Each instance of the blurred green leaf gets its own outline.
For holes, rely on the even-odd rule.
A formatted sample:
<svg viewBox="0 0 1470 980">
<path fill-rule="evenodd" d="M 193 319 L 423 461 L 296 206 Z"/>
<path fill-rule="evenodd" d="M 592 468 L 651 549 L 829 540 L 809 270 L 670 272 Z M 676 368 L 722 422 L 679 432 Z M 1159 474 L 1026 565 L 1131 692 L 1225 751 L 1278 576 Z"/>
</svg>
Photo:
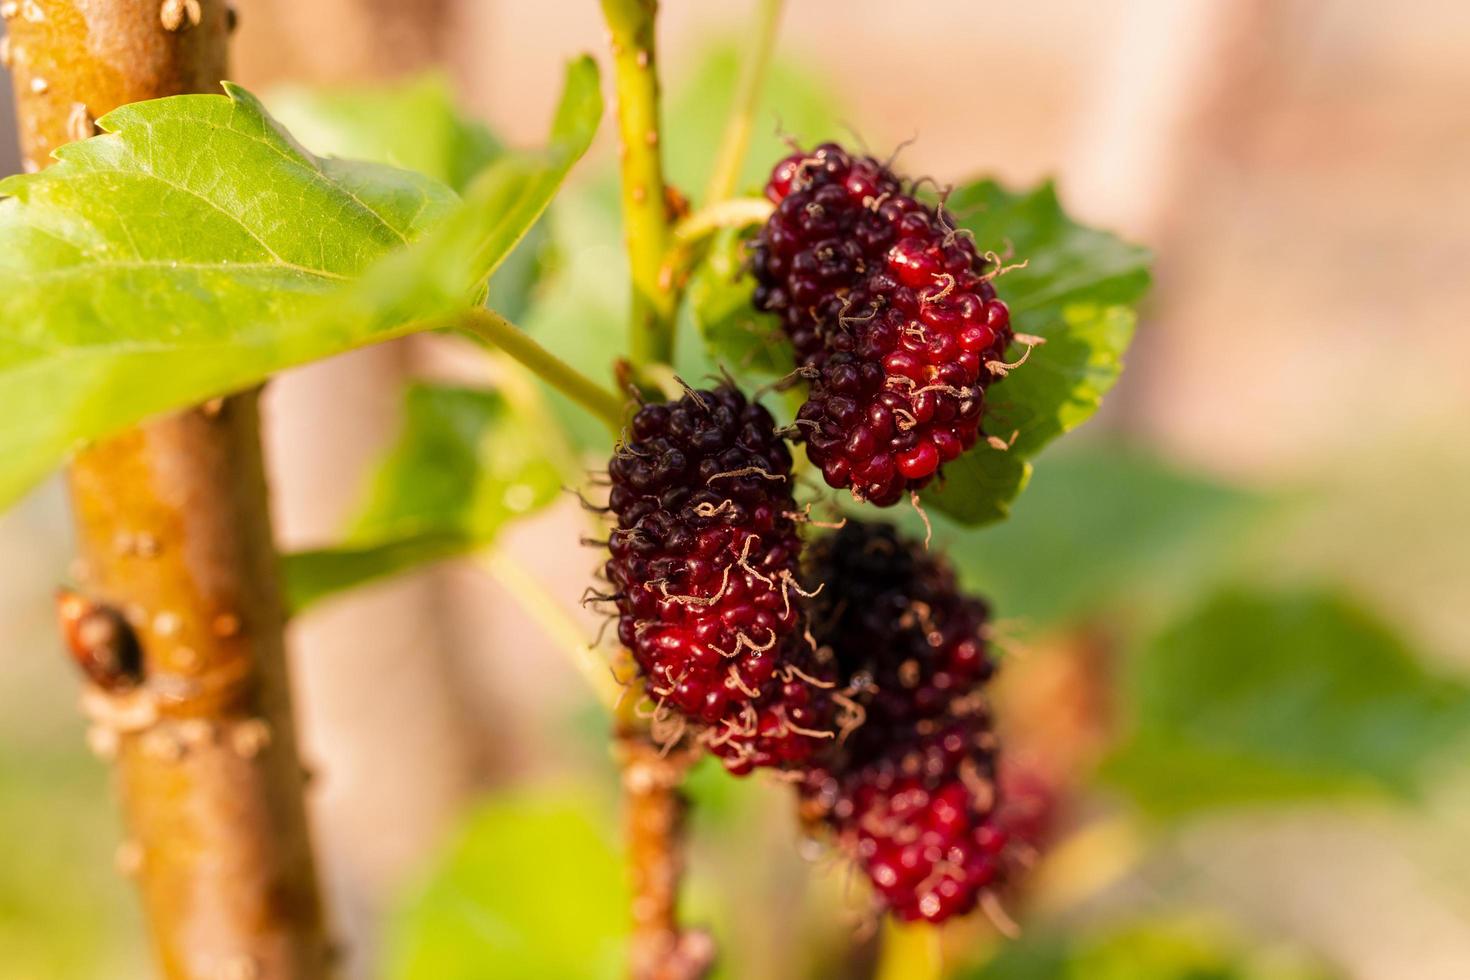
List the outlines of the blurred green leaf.
<svg viewBox="0 0 1470 980">
<path fill-rule="evenodd" d="M 754 377 L 779 377 L 789 374 L 795 367 L 792 350 L 775 315 L 756 311 L 751 304 L 751 280 L 747 274 L 743 236 L 734 230 L 726 230 L 715 236 L 705 257 L 695 270 L 689 286 L 688 301 L 691 316 L 712 358 L 743 379 Z"/>
<path fill-rule="evenodd" d="M 622 244 L 616 183 L 605 174 L 571 187 L 559 197 L 548 218 L 554 257 L 522 326 L 538 341 L 588 377 L 604 380 L 611 386 L 613 361 L 627 352 L 628 263 Z M 544 384 L 540 387 L 560 426 L 575 446 L 605 459 L 612 449 L 612 440 L 605 425 L 557 391 Z"/>
<path fill-rule="evenodd" d="M 485 126 L 466 118 L 456 104 L 447 78 L 434 74 L 386 84 L 321 88 L 290 84 L 272 91 L 266 100 L 273 115 L 303 144 L 317 154 L 376 162 L 419 172 L 462 192 L 482 169 L 505 152 L 501 143 Z"/>
<path fill-rule="evenodd" d="M 985 179 L 957 188 L 945 201 L 960 227 L 973 232 L 977 248 L 1028 262 L 997 279 L 997 291 L 1011 308 L 1013 326 L 1020 332 L 1044 337 L 1047 343 L 1034 349 L 1026 363 L 992 386 L 987 395 L 986 433 L 1013 444 L 1004 452 L 981 445 L 945 467 L 942 481 L 923 494 L 924 500 L 964 524 L 982 525 L 1003 519 L 1030 476 L 1030 459 L 1054 438 L 1078 426 L 1093 414 L 1122 371 L 1122 358 L 1132 338 L 1137 316 L 1133 306 L 1148 288 L 1150 253 L 1111 235 L 1073 222 L 1063 211 L 1050 182 L 1023 194 L 1008 191 Z M 1023 349 L 1014 345 L 1008 357 L 1015 362 Z"/>
<path fill-rule="evenodd" d="M 1036 475 L 1008 521 L 975 533 L 934 515 L 935 537 L 960 572 L 967 586 L 987 596 L 1001 616 L 1041 625 L 1107 608 L 1127 597 L 1143 596 L 1154 601 L 1178 598 L 1218 571 L 1236 547 L 1242 534 L 1269 511 L 1267 498 L 1175 466 L 1141 450 L 1111 440 L 1074 447 L 1058 454 Z M 909 519 L 908 527 L 921 533 L 920 523 Z"/>
<path fill-rule="evenodd" d="M 844 107 L 829 79 L 794 59 L 777 57 L 771 63 L 761 97 L 753 116 L 750 143 L 737 187 L 752 193 L 763 185 L 776 161 L 790 152 L 789 138 L 807 146 L 841 135 Z M 739 71 L 740 49 L 733 45 L 715 45 L 697 60 L 697 73 L 673 87 L 665 112 L 665 165 L 669 180 L 695 200 L 708 179 L 729 113 Z"/>
<path fill-rule="evenodd" d="M 1299 801 L 1353 795 L 1414 797 L 1433 754 L 1463 737 L 1470 722 L 1470 688 L 1460 681 L 1432 674 L 1391 628 L 1341 594 L 1309 590 L 1278 595 L 1230 590 L 1220 594 L 1147 645 L 1130 662 L 1126 690 L 1132 733 L 1105 766 L 1105 776 L 1149 812 L 1162 818 L 1181 818 L 1214 808 Z"/>
<path fill-rule="evenodd" d="M 489 977 L 512 977 L 530 980 L 589 980 L 622 977 L 628 901 L 623 865 L 607 829 L 617 825 L 609 811 L 583 801 L 534 796 L 493 801 L 476 812 L 447 854 L 438 862 L 426 885 L 405 904 L 388 929 L 385 977 L 395 980 L 478 980 Z"/>
<path fill-rule="evenodd" d="M 419 383 L 408 387 L 403 431 L 375 474 L 365 507 L 342 546 L 293 554 L 285 558 L 286 594 L 297 611 L 331 594 L 424 563 L 487 546 L 505 523 L 541 508 L 556 496 L 560 483 L 558 470 L 546 457 L 539 435 L 494 392 Z"/>
<path fill-rule="evenodd" d="M 234 86 L 223 96 L 185 96 L 126 106 L 101 120 L 110 133 L 59 149 L 59 163 L 37 174 L 8 178 L 1 185 L 0 260 L 0 398 L 9 415 L 0 432 L 0 505 L 10 502 L 84 440 L 104 436 L 143 419 L 253 385 L 287 367 L 437 325 L 436 320 L 479 300 L 483 284 L 533 225 L 593 136 L 602 107 L 596 66 L 584 58 L 572 64 L 547 150 L 506 155 L 474 181 L 460 205 L 450 190 L 420 175 L 372 164 L 315 158 L 289 137 L 251 95 Z"/>
<path fill-rule="evenodd" d="M 1200 585 L 1220 576 L 1243 547 L 1243 539 L 1272 512 L 1273 499 L 1180 467 L 1139 448 L 1112 439 L 1084 441 L 1059 451 L 1034 478 L 1009 520 L 982 528 L 967 527 L 937 511 L 927 513 L 933 536 L 930 547 L 953 563 L 965 587 L 986 597 L 999 617 L 1034 630 L 1099 612 L 1116 613 L 1125 604 L 1153 610 L 1196 595 Z M 895 507 L 882 516 L 920 540 L 927 532 L 924 519 L 910 508 Z M 852 519 L 872 519 L 872 512 L 860 504 L 844 502 L 843 509 Z"/>
<path fill-rule="evenodd" d="M 472 179 L 506 152 L 499 140 L 483 125 L 466 117 L 456 103 L 447 79 L 437 73 L 391 83 L 346 87 L 319 88 L 295 85 L 275 89 L 266 100 L 273 115 L 302 143 L 318 155 L 369 161 L 414 170 L 464 193 Z M 547 235 L 539 221 L 500 267 L 491 283 L 487 304 L 515 322 L 524 314 L 531 292 L 543 268 Z"/>
<path fill-rule="evenodd" d="M 744 236 L 734 230 L 718 234 L 691 278 L 687 306 L 691 325 L 702 341 L 702 349 L 693 344 L 683 344 L 680 369 L 697 378 L 723 366 L 741 378 L 785 376 L 795 364 L 775 317 L 755 311 L 749 302 L 753 283 L 745 273 Z M 808 146 L 840 134 L 842 109 L 832 87 L 821 76 L 801 70 L 793 61 L 775 61 L 756 111 L 739 187 L 755 193 L 763 184 L 775 162 L 790 152 L 789 138 Z M 669 109 L 668 169 L 673 181 L 690 193 L 702 190 L 721 138 L 739 69 L 739 51 L 722 45 L 701 60 L 698 74 L 679 90 Z"/>
<path fill-rule="evenodd" d="M 12 980 L 145 976 L 149 966 L 140 911 L 129 883 L 115 872 L 115 850 L 122 834 L 103 766 L 83 748 L 79 722 L 62 728 L 61 739 L 37 737 L 34 727 L 24 735 L 0 738 L 0 834 L 13 843 L 0 866 L 0 976 Z M 57 710 L 67 714 L 67 706 L 59 703 Z"/>
<path fill-rule="evenodd" d="M 1091 936 L 1031 935 L 1002 947 L 996 957 L 982 967 L 962 973 L 963 980 L 1327 980 L 1338 975 L 1297 951 L 1275 948 L 1247 948 L 1241 940 L 1220 927 L 1181 919 L 1169 919 L 1135 924 Z"/>
</svg>

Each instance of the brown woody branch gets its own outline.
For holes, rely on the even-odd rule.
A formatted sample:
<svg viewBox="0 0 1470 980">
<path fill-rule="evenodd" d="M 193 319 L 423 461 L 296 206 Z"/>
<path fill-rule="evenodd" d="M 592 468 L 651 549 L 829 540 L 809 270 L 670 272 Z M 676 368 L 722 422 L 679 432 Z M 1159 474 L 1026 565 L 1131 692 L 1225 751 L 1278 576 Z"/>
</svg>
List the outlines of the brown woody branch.
<svg viewBox="0 0 1470 980">
<path fill-rule="evenodd" d="M 75 652 L 92 670 L 84 704 L 93 722 L 92 745 L 113 758 L 130 839 L 119 852 L 120 866 L 137 877 L 162 975 L 191 980 L 319 978 L 330 968 L 308 832 L 284 655 L 282 614 L 258 429 L 257 396 L 252 392 L 145 425 L 82 451 L 71 468 L 70 482 L 81 549 L 82 596 L 62 600 Z M 95 118 L 123 103 L 187 92 L 214 91 L 225 74 L 226 39 L 233 16 L 219 0 L 4 0 L 23 151 L 28 170 L 42 166 L 55 146 L 93 134 Z M 141 659 L 129 667 L 116 651 L 134 644 Z"/>
<path fill-rule="evenodd" d="M 632 890 L 632 928 L 629 953 L 632 980 L 700 980 L 714 963 L 715 949 L 712 938 L 705 931 L 680 929 L 677 911 L 679 887 L 683 871 L 684 823 L 688 804 L 678 788 L 693 758 L 687 750 L 664 751 L 654 744 L 645 728 L 624 726 L 617 735 L 616 754 L 621 767 L 625 812 L 626 840 Z"/>
</svg>

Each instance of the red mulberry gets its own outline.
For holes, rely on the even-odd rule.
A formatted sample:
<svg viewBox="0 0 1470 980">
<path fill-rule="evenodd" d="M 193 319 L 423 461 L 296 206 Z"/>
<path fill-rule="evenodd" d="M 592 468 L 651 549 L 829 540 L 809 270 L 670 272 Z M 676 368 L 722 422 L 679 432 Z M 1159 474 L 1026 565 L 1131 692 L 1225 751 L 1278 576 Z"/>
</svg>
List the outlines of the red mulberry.
<svg viewBox="0 0 1470 980">
<path fill-rule="evenodd" d="M 979 438 L 986 386 L 1003 371 L 1005 351 L 1013 337 L 1008 311 L 991 284 L 997 270 L 954 225 L 945 211 L 920 202 L 884 165 L 870 157 L 853 157 L 835 144 L 824 144 L 809 154 L 796 153 L 777 164 L 765 192 L 778 206 L 754 242 L 755 306 L 779 315 L 801 364 L 812 372 L 810 393 L 797 418 L 809 455 L 832 487 L 850 488 L 855 496 L 884 507 L 930 482 L 942 466 L 973 446 Z"/>
<path fill-rule="evenodd" d="M 825 822 L 868 874 L 885 905 L 901 918 L 937 921 L 969 911 L 1000 874 L 1009 836 L 999 821 L 995 785 L 996 745 L 988 707 L 979 689 L 994 671 L 983 632 L 989 614 L 985 604 L 960 592 L 950 568 L 885 525 L 852 522 L 810 547 L 806 565 L 807 580 L 825 586 L 810 605 L 811 626 L 820 644 L 832 651 L 836 681 L 866 715 L 862 725 L 825 753 L 802 784 L 804 814 Z"/>
<path fill-rule="evenodd" d="M 755 767 L 799 764 L 832 735 L 829 672 L 805 637 L 796 576 L 800 545 L 791 485 L 791 458 L 767 411 L 726 385 L 710 391 L 692 391 L 674 403 L 645 405 L 632 420 L 631 438 L 620 445 L 610 464 L 610 506 L 617 519 L 605 572 L 615 588 L 620 638 L 642 670 L 650 697 L 701 728 L 705 740 L 731 770 L 741 774 Z"/>
</svg>

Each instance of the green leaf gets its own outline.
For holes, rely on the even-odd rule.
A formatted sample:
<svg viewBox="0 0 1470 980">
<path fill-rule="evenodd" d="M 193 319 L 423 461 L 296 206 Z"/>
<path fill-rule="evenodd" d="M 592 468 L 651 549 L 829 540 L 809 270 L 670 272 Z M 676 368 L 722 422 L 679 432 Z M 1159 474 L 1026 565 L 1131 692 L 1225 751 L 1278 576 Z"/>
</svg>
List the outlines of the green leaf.
<svg viewBox="0 0 1470 980">
<path fill-rule="evenodd" d="M 406 392 L 404 429 L 375 474 L 367 502 L 344 543 L 338 547 L 294 554 L 285 559 L 287 596 L 292 607 L 298 611 L 330 594 L 425 563 L 487 546 L 504 524 L 541 508 L 556 496 L 560 483 L 558 470 L 546 457 L 538 435 L 495 392 L 415 383 Z"/>
<path fill-rule="evenodd" d="M 266 99 L 272 115 L 315 154 L 377 162 L 419 172 L 462 192 L 476 175 L 506 151 L 498 139 L 485 126 L 466 118 L 456 104 L 447 78 L 432 74 L 386 84 L 321 88 L 293 85 L 275 89 Z"/>
<path fill-rule="evenodd" d="M 1033 627 L 1118 606 L 1121 601 L 1145 599 L 1151 606 L 1192 593 L 1202 579 L 1217 573 L 1233 554 L 1243 534 L 1271 510 L 1265 497 L 1177 467 L 1140 449 L 1110 440 L 1061 451 L 1036 475 L 1008 521 L 975 532 L 932 514 L 936 544 L 956 566 L 967 586 L 987 596 L 1001 617 L 1021 619 Z M 922 525 L 912 518 L 904 519 L 911 532 L 923 533 Z"/>
<path fill-rule="evenodd" d="M 998 293 L 1011 308 L 1013 326 L 1022 333 L 1044 337 L 1047 343 L 1032 350 L 1027 362 L 990 387 L 985 432 L 1013 444 L 1004 452 L 983 444 L 945 467 L 942 481 L 923 494 L 924 500 L 964 524 L 982 525 L 1006 518 L 1012 502 L 1025 486 L 1031 470 L 1030 459 L 1050 441 L 1088 420 L 1116 381 L 1136 324 L 1134 305 L 1148 288 L 1148 252 L 1100 231 L 1076 224 L 1064 214 L 1051 183 L 1024 194 L 1008 192 L 993 181 L 980 181 L 956 189 L 945 202 L 961 227 L 973 232 L 977 247 L 1029 263 L 1011 270 L 995 281 Z M 1008 356 L 1014 362 L 1024 350 L 1016 345 Z"/>
<path fill-rule="evenodd" d="M 1030 932 L 1019 941 L 1005 944 L 994 959 L 977 969 L 962 973 L 963 980 L 1325 980 L 1338 975 L 1298 951 L 1278 948 L 1250 948 L 1229 930 L 1208 921 L 1172 917 L 1158 920 L 1139 922 L 1082 937 Z"/>
<path fill-rule="evenodd" d="M 462 201 L 427 177 L 374 164 L 315 158 L 289 137 L 250 94 L 230 85 L 227 96 L 185 96 L 126 106 L 99 121 L 108 134 L 64 147 L 47 171 L 0 181 L 0 268 L 0 400 L 9 416 L 0 433 L 0 505 L 8 504 L 85 440 L 105 436 L 149 417 L 255 385 L 284 368 L 434 326 L 480 298 L 484 282 L 527 233 L 591 139 L 602 109 L 596 67 L 584 58 L 572 64 L 547 149 L 505 156 L 473 182 Z"/>
<path fill-rule="evenodd" d="M 680 369 L 695 378 L 723 366 L 743 379 L 778 377 L 790 372 L 795 363 L 775 317 L 755 311 L 749 301 L 754 282 L 744 273 L 745 260 L 741 235 L 731 230 L 718 235 L 691 278 L 687 307 L 692 325 L 703 342 L 703 352 L 693 344 L 682 344 Z M 808 146 L 839 135 L 843 109 L 831 86 L 820 76 L 803 70 L 797 63 L 778 59 L 772 64 L 761 100 L 754 113 L 750 145 L 743 164 L 739 187 L 752 191 L 762 185 L 775 161 L 791 151 L 786 136 Z M 716 46 L 699 61 L 699 72 L 676 92 L 668 112 L 667 168 L 672 181 L 690 193 L 702 190 L 722 134 L 739 70 L 739 50 L 733 46 Z"/>
<path fill-rule="evenodd" d="M 1278 595 L 1233 591 L 1220 594 L 1146 646 L 1131 662 L 1127 686 L 1132 733 L 1104 768 L 1107 776 L 1152 815 L 1177 819 L 1215 808 L 1358 795 L 1414 797 L 1433 754 L 1464 735 L 1470 720 L 1470 687 L 1430 672 L 1393 630 L 1347 598 L 1331 592 L 1304 591 Z"/>
<path fill-rule="evenodd" d="M 794 59 L 776 57 L 770 65 L 760 100 L 753 114 L 750 141 L 738 187 L 751 192 L 763 185 L 776 161 L 790 152 L 789 138 L 809 147 L 825 139 L 843 137 L 842 119 L 846 111 L 829 79 Z M 721 140 L 739 75 L 741 51 L 739 45 L 719 44 L 706 49 L 696 61 L 698 72 L 672 89 L 665 114 L 665 165 L 669 180 L 694 199 L 703 191 Z"/>
<path fill-rule="evenodd" d="M 773 314 L 757 312 L 751 304 L 751 282 L 746 269 L 744 237 L 734 230 L 726 230 L 715 236 L 706 255 L 696 269 L 690 283 L 688 297 L 690 314 L 706 345 L 711 358 L 741 378 L 785 376 L 794 369 L 794 355 L 777 319 Z"/>
<path fill-rule="evenodd" d="M 273 91 L 267 100 L 271 113 L 303 144 L 317 155 L 364 160 L 414 170 L 464 193 L 474 177 L 507 152 L 498 139 L 483 125 L 466 117 L 455 102 L 447 79 L 436 73 L 387 84 L 326 88 L 288 86 Z M 531 292 L 543 269 L 547 236 L 540 221 L 497 271 L 486 303 L 513 321 L 523 316 Z"/>
<path fill-rule="evenodd" d="M 480 980 L 487 977 L 549 978 L 560 980 L 610 980 L 622 976 L 628 900 L 623 864 L 605 829 L 612 826 L 606 809 L 582 801 L 540 797 L 501 799 L 479 809 L 419 892 L 406 902 L 389 927 L 385 975 L 392 980 Z"/>
</svg>

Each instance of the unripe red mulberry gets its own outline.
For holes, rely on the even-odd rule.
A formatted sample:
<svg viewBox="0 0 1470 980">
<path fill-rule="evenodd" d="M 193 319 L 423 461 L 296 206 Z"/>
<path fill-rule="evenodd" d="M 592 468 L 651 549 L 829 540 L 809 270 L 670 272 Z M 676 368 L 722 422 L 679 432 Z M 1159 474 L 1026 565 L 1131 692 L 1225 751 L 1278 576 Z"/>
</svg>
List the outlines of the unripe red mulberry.
<svg viewBox="0 0 1470 980">
<path fill-rule="evenodd" d="M 800 763 L 833 734 L 829 673 L 804 635 L 797 576 L 800 543 L 791 486 L 791 458 L 768 412 L 727 385 L 713 390 L 691 392 L 674 403 L 646 405 L 633 419 L 630 438 L 619 446 L 610 464 L 610 506 L 617 519 L 605 572 L 616 589 L 620 641 L 631 651 L 644 676 L 650 698 L 698 726 L 704 739 L 733 772 Z"/>
<path fill-rule="evenodd" d="M 921 202 L 883 165 L 871 157 L 855 157 L 831 143 L 786 158 L 775 169 L 765 191 L 777 207 L 755 241 L 756 307 L 778 314 L 802 365 L 813 373 L 808 400 L 798 414 L 800 436 L 829 484 L 883 507 L 930 482 L 942 467 L 978 442 L 986 386 L 1004 370 L 1004 352 L 1013 338 L 1008 311 L 991 284 L 997 270 L 954 225 L 945 212 Z"/>
<path fill-rule="evenodd" d="M 1008 836 L 998 819 L 995 783 L 996 740 L 981 686 L 994 672 L 983 631 L 989 613 L 983 603 L 960 592 L 950 567 L 886 525 L 850 522 L 810 547 L 805 565 L 808 581 L 825 585 L 810 605 L 811 626 L 819 642 L 833 651 L 837 682 L 865 714 L 864 722 L 809 769 L 801 788 L 805 817 L 825 823 L 870 877 L 885 906 L 900 918 L 938 921 L 970 910 L 1001 873 Z"/>
</svg>

